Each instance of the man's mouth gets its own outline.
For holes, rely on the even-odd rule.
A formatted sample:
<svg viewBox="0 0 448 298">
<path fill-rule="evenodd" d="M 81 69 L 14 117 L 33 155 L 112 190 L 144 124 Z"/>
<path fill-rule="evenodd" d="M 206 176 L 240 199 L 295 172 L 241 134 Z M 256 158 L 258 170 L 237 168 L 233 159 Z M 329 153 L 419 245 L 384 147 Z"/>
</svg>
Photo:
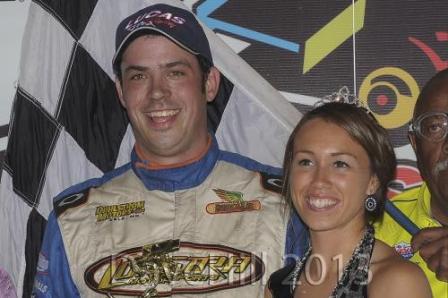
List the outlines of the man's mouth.
<svg viewBox="0 0 448 298">
<path fill-rule="evenodd" d="M 170 120 L 180 112 L 180 109 L 168 109 L 170 110 L 166 110 L 152 111 L 147 113 L 151 120 L 157 123 L 164 123 L 169 121 Z"/>
</svg>

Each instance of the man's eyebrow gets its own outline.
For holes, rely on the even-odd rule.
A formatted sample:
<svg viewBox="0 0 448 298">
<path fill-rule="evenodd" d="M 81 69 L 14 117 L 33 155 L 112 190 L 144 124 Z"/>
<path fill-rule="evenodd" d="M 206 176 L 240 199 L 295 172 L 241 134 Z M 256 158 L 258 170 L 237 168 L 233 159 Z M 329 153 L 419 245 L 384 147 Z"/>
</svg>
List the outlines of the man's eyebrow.
<svg viewBox="0 0 448 298">
<path fill-rule="evenodd" d="M 148 67 L 137 65 L 130 65 L 126 66 L 123 72 L 126 73 L 133 70 L 136 71 L 145 71 L 149 68 Z"/>
<path fill-rule="evenodd" d="M 160 68 L 170 68 L 175 67 L 181 65 L 181 66 L 185 66 L 191 68 L 191 63 L 185 60 L 178 60 L 170 62 L 157 66 Z M 139 65 L 129 65 L 127 66 L 126 66 L 123 72 L 125 73 L 131 71 L 146 71 L 150 69 L 150 67 Z"/>
<path fill-rule="evenodd" d="M 185 60 L 176 60 L 176 61 L 165 63 L 167 64 L 162 65 L 162 67 L 169 68 L 174 67 L 180 65 L 186 66 L 191 68 L 191 63 Z"/>
</svg>

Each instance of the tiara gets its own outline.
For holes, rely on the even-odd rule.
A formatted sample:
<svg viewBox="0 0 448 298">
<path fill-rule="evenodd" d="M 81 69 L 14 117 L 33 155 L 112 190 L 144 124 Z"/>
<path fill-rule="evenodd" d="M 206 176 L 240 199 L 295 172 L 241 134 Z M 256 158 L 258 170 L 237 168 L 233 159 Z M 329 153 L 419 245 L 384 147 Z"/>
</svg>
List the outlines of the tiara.
<svg viewBox="0 0 448 298">
<path fill-rule="evenodd" d="M 364 110 L 367 113 L 372 116 L 373 116 L 373 114 L 371 110 L 357 97 L 353 94 L 351 94 L 348 87 L 347 86 L 343 86 L 337 92 L 333 92 L 332 94 L 325 96 L 314 104 L 314 107 L 318 107 L 325 104 L 330 103 L 343 103 L 353 105 Z"/>
</svg>

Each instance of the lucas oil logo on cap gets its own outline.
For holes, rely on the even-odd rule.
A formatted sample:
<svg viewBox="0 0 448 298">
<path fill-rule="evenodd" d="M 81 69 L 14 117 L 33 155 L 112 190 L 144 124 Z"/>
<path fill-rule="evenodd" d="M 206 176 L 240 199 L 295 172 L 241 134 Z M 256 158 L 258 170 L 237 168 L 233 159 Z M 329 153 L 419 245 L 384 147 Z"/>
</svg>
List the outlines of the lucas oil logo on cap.
<svg viewBox="0 0 448 298">
<path fill-rule="evenodd" d="M 175 15 L 169 12 L 164 12 L 160 10 L 154 10 L 152 11 L 146 12 L 138 16 L 134 19 L 129 21 L 125 28 L 129 31 L 132 31 L 140 27 L 145 26 L 156 26 L 162 24 L 171 28 L 177 25 L 182 25 L 187 21 L 183 18 Z"/>
<path fill-rule="evenodd" d="M 110 296 L 117 295 L 124 295 L 144 297 L 163 297 L 178 294 L 197 294 L 244 286 L 259 281 L 264 273 L 264 264 L 259 257 L 250 253 L 225 246 L 217 245 L 200 244 L 175 240 L 168 240 L 162 242 L 129 249 L 114 255 L 103 258 L 88 267 L 84 275 L 86 284 L 94 291 Z"/>
</svg>

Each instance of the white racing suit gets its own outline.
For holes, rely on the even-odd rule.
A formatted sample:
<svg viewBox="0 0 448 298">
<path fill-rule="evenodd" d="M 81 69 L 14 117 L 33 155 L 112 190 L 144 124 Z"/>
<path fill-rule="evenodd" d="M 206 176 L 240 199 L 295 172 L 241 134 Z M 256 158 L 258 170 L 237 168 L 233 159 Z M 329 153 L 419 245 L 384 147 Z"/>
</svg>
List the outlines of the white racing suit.
<svg viewBox="0 0 448 298">
<path fill-rule="evenodd" d="M 300 254 L 301 247 L 285 248 L 289 213 L 279 193 L 281 183 L 278 169 L 265 166 L 239 155 L 219 150 L 217 143 L 214 138 L 207 152 L 198 161 L 175 168 L 153 169 L 148 162 L 140 159 L 134 151 L 130 163 L 97 179 L 93 179 L 69 189 L 55 199 L 54 211 L 50 214 L 39 260 L 33 293 L 38 297 L 156 297 L 262 297 L 266 281 L 271 273 L 283 265 L 283 256 L 285 252 Z M 303 235 L 303 228 L 298 220 L 293 228 L 296 234 Z"/>
</svg>

